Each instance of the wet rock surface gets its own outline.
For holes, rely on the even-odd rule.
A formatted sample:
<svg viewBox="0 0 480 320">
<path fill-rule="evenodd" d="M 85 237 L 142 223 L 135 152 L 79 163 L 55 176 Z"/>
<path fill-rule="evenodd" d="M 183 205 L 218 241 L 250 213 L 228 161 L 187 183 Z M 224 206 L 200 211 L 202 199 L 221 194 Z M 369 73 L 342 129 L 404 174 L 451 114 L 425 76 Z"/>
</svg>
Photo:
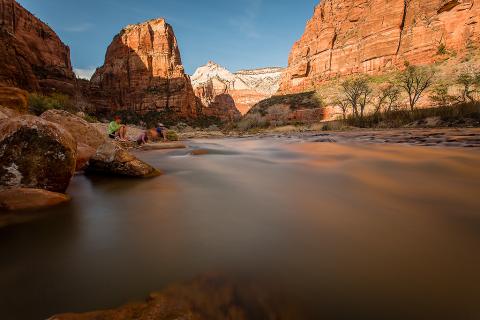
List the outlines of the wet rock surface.
<svg viewBox="0 0 480 320">
<path fill-rule="evenodd" d="M 114 175 L 128 177 L 145 178 L 159 176 L 161 172 L 144 162 L 138 159 L 120 146 L 114 142 L 107 142 L 98 148 L 96 154 L 90 159 L 89 164 L 85 171 L 89 174 L 97 174 Z"/>
<path fill-rule="evenodd" d="M 70 197 L 64 194 L 47 191 L 42 189 L 20 188 L 16 188 L 12 189 L 0 189 L 0 211 L 16 211 L 36 209 L 54 206 L 69 201 Z"/>
</svg>

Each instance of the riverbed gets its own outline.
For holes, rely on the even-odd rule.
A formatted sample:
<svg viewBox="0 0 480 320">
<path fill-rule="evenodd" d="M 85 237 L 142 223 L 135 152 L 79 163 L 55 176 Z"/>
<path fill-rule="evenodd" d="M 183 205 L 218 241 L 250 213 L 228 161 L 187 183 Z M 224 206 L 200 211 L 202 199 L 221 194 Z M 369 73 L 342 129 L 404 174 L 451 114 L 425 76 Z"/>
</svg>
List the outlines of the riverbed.
<svg viewBox="0 0 480 320">
<path fill-rule="evenodd" d="M 228 278 L 249 279 L 259 285 L 270 284 L 301 312 L 304 319 L 434 319 L 472 319 L 480 317 L 480 151 L 474 148 L 432 147 L 392 144 L 337 143 L 321 137 L 315 140 L 264 138 L 201 140 L 189 141 L 187 149 L 139 152 L 137 156 L 164 171 L 165 175 L 149 180 L 135 180 L 77 175 L 68 190 L 73 202 L 45 211 L 41 219 L 0 229 L 0 319 L 45 319 L 54 314 L 114 308 L 133 300 L 142 300 L 151 292 L 160 290 L 169 285 L 214 272 Z"/>
</svg>

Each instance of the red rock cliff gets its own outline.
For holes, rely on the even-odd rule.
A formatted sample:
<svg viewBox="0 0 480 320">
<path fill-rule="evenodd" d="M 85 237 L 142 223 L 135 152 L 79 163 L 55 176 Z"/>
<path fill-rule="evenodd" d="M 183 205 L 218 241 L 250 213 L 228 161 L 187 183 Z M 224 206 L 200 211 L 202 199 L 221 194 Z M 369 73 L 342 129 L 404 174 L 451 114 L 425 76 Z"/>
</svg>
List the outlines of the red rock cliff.
<svg viewBox="0 0 480 320">
<path fill-rule="evenodd" d="M 71 67 L 69 47 L 64 44 L 52 29 L 20 5 L 15 0 L 0 0 L 0 85 L 19 87 L 31 91 L 41 91 L 46 92 L 59 91 L 70 94 L 74 92 L 75 77 Z"/>
<path fill-rule="evenodd" d="M 443 47 L 450 52 L 460 53 L 468 49 L 478 50 L 480 38 L 480 1 L 468 0 L 322 0 L 315 10 L 313 18 L 308 22 L 304 35 L 294 45 L 289 58 L 289 68 L 283 73 L 280 91 L 285 92 L 305 91 L 312 88 L 317 84 L 337 76 L 359 73 L 380 73 L 403 66 L 405 61 L 417 64 L 430 64 L 439 59 L 439 48 Z"/>
<path fill-rule="evenodd" d="M 155 19 L 140 24 L 127 26 L 115 37 L 107 50 L 104 65 L 97 69 L 91 81 L 91 87 L 104 95 L 104 100 L 96 100 L 108 110 L 117 110 L 128 109 L 142 113 L 150 111 L 159 111 L 171 109 L 181 116 L 190 118 L 196 116 L 197 111 L 197 101 L 189 78 L 185 73 L 182 65 L 177 41 L 172 28 L 164 19 Z"/>
</svg>

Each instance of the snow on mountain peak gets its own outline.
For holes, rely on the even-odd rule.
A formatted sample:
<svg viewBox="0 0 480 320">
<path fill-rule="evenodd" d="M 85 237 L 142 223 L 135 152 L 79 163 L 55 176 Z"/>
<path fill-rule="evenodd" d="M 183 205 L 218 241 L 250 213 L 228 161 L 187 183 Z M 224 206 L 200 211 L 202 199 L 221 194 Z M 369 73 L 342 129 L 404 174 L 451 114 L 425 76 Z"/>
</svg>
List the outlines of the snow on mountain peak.
<svg viewBox="0 0 480 320">
<path fill-rule="evenodd" d="M 195 88 L 199 87 L 213 80 L 217 80 L 224 84 L 227 89 L 234 90 L 250 90 L 272 95 L 278 91 L 281 75 L 283 71 L 283 68 L 275 67 L 262 68 L 250 70 L 243 70 L 233 73 L 220 65 L 210 60 L 206 65 L 199 67 L 191 77 L 192 85 Z"/>
</svg>

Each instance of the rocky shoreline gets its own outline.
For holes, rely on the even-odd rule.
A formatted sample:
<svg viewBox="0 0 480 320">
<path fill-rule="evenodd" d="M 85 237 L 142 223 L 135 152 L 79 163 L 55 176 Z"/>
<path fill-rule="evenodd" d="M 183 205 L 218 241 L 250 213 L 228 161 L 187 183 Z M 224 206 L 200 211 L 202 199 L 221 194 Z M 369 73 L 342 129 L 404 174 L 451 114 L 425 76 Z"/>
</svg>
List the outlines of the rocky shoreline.
<svg viewBox="0 0 480 320">
<path fill-rule="evenodd" d="M 436 147 L 452 147 L 475 148 L 480 147 L 480 128 L 413 128 L 375 129 L 350 128 L 342 130 L 334 130 L 326 131 L 321 129 L 322 125 L 318 124 L 308 128 L 304 127 L 287 126 L 271 129 L 259 130 L 255 132 L 244 132 L 236 131 L 224 132 L 217 130 L 210 131 L 206 130 L 195 130 L 179 132 L 179 136 L 183 140 L 208 139 L 237 138 L 256 138 L 260 139 L 273 138 L 295 140 L 299 142 L 346 143 L 363 143 L 399 144 Z"/>
<path fill-rule="evenodd" d="M 2 213 L 7 212 L 39 208 L 68 201 L 69 197 L 64 194 L 73 176 L 77 173 L 109 175 L 138 178 L 146 178 L 160 175 L 161 171 L 138 159 L 127 151 L 121 144 L 107 139 L 106 134 L 99 131 L 92 125 L 81 118 L 65 111 L 57 110 L 49 110 L 38 117 L 31 115 L 18 113 L 0 120 L 0 209 Z"/>
</svg>

